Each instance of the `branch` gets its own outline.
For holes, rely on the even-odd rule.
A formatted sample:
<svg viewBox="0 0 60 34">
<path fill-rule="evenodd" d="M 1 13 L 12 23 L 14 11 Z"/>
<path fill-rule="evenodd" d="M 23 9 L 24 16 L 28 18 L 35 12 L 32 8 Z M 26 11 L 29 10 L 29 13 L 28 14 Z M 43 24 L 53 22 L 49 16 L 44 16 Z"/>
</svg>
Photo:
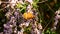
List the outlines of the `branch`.
<svg viewBox="0 0 60 34">
<path fill-rule="evenodd" d="M 39 3 L 43 3 L 49 0 L 44 0 L 46 1 L 37 2 Z"/>
</svg>

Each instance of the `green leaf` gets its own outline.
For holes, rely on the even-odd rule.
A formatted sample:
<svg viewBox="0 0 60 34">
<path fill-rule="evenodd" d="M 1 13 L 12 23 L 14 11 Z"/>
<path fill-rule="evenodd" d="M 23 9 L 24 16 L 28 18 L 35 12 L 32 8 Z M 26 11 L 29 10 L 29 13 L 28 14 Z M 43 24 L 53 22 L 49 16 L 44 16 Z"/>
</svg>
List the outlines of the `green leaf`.
<svg viewBox="0 0 60 34">
<path fill-rule="evenodd" d="M 24 7 L 23 6 L 23 5 L 19 3 L 15 6 L 18 8 Z"/>
</svg>

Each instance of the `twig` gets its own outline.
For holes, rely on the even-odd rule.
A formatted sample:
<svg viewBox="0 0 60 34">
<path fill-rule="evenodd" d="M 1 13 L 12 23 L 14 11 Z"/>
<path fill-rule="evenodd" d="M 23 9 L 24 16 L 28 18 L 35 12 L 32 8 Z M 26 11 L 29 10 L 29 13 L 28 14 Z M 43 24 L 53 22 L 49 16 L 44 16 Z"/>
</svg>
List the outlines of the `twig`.
<svg viewBox="0 0 60 34">
<path fill-rule="evenodd" d="M 54 12 L 54 10 L 50 7 L 48 3 L 45 3 L 48 7 L 50 10 Z"/>
<path fill-rule="evenodd" d="M 51 18 L 49 22 L 43 30 L 42 32 L 44 32 L 48 25 L 51 23 L 52 19 Z M 53 18 L 53 17 L 52 16 L 52 18 Z"/>
<path fill-rule="evenodd" d="M 43 33 L 44 31 L 50 23 L 51 22 L 53 17 L 52 17 L 50 21 L 43 30 Z M 45 3 L 48 7 L 50 10 L 54 12 L 54 10 L 46 3 Z"/>
<path fill-rule="evenodd" d="M 0 2 L 1 3 L 12 3 L 8 1 L 9 2 L 1 1 Z M 11 4 L 16 4 L 14 2 Z"/>
<path fill-rule="evenodd" d="M 0 9 L 0 11 L 8 7 L 6 5 L 4 8 Z"/>
<path fill-rule="evenodd" d="M 46 1 L 37 2 L 39 3 L 43 3 L 49 0 L 44 0 Z"/>
</svg>

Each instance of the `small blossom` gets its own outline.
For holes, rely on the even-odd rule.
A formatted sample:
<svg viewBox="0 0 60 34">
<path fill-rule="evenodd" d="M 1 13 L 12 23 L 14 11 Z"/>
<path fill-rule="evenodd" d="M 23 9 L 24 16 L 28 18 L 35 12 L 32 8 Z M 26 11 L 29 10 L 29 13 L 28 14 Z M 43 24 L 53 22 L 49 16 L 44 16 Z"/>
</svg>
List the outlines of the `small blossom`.
<svg viewBox="0 0 60 34">
<path fill-rule="evenodd" d="M 30 12 L 32 12 L 32 6 L 30 5 L 27 6 L 27 11 Z"/>
<path fill-rule="evenodd" d="M 42 25 L 40 24 L 38 24 L 38 28 L 41 29 L 42 29 Z"/>
<path fill-rule="evenodd" d="M 2 2 L 1 1 L 1 0 L 0 1 L 0 6 Z"/>
<path fill-rule="evenodd" d="M 29 26 L 29 22 L 28 22 L 24 24 L 26 25 L 24 26 Z"/>
<path fill-rule="evenodd" d="M 15 34 L 17 31 L 14 31 Z"/>
<path fill-rule="evenodd" d="M 32 4 L 33 2 L 33 0 L 24 0 Z"/>
<path fill-rule="evenodd" d="M 10 25 L 10 27 L 13 27 L 13 25 Z"/>
<path fill-rule="evenodd" d="M 20 32 L 19 33 L 19 34 L 23 34 L 24 30 L 23 27 Z"/>
<path fill-rule="evenodd" d="M 19 3 L 24 4 L 23 0 L 20 0 L 16 3 Z"/>
<path fill-rule="evenodd" d="M 15 4 L 16 6 L 17 0 L 9 0 L 10 2 L 11 9 L 12 8 L 14 8 Z"/>
</svg>

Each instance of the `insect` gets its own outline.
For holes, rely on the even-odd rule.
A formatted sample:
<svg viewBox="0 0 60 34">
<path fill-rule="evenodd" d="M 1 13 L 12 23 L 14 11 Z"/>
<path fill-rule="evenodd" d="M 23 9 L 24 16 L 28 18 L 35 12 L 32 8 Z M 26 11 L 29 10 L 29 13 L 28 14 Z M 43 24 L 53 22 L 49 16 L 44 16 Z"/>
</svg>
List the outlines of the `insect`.
<svg viewBox="0 0 60 34">
<path fill-rule="evenodd" d="M 29 12 L 25 12 L 23 15 L 23 18 L 26 19 L 30 19 L 34 18 L 34 17 L 33 13 Z"/>
</svg>

